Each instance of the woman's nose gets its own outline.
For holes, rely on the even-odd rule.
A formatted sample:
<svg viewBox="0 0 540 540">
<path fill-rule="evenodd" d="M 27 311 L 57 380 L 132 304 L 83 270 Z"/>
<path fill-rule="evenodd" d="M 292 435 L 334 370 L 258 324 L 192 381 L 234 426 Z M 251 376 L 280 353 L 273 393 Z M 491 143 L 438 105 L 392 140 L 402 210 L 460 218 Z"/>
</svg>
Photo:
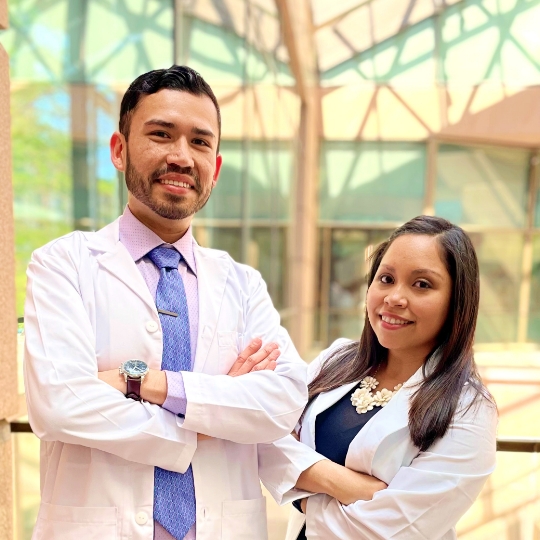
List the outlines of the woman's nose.
<svg viewBox="0 0 540 540">
<path fill-rule="evenodd" d="M 406 307 L 407 303 L 407 299 L 400 288 L 397 288 L 392 291 L 388 293 L 384 300 L 384 302 L 390 306 L 401 307 Z"/>
</svg>

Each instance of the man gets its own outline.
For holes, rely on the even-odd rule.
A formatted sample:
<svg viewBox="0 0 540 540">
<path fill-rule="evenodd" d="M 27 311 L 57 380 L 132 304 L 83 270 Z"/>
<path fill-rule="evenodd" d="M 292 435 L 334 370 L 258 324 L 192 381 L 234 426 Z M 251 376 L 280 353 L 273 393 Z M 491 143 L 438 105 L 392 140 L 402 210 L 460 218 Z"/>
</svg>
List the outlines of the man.
<svg viewBox="0 0 540 540">
<path fill-rule="evenodd" d="M 194 214 L 204 206 L 217 182 L 222 159 L 219 154 L 220 114 L 215 95 L 200 75 L 186 67 L 174 66 L 142 75 L 132 83 L 121 103 L 119 131 L 111 137 L 111 156 L 114 166 L 125 174 L 129 195 L 126 210 L 118 220 L 95 233 L 74 232 L 35 251 L 29 266 L 25 320 L 26 340 L 25 369 L 29 418 L 34 431 L 41 440 L 41 486 L 42 500 L 33 538 L 37 540 L 101 540 L 266 539 L 265 503 L 258 480 L 257 443 L 270 442 L 291 432 L 307 400 L 305 369 L 274 309 L 259 272 L 233 261 L 226 253 L 199 247 L 192 238 L 191 223 Z"/>
</svg>

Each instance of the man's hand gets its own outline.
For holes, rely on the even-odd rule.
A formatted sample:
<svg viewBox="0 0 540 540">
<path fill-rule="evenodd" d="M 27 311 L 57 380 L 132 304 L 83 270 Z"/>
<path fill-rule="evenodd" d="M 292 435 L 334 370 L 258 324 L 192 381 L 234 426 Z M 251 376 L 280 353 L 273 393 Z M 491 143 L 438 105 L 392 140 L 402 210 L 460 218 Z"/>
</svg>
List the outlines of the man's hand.
<svg viewBox="0 0 540 540">
<path fill-rule="evenodd" d="M 276 360 L 279 356 L 280 352 L 276 343 L 270 343 L 263 347 L 261 339 L 255 338 L 238 357 L 228 373 L 229 376 L 239 376 L 251 372 L 265 370 L 274 370 L 277 364 Z M 162 405 L 167 397 L 167 383 L 165 371 L 150 369 L 141 386 L 141 396 L 144 400 L 155 404 Z M 125 395 L 127 391 L 127 386 L 124 375 L 119 373 L 118 369 L 104 371 L 98 372 L 98 378 L 119 391 Z"/>
<path fill-rule="evenodd" d="M 269 343 L 263 347 L 261 338 L 255 338 L 240 354 L 228 373 L 228 375 L 234 377 L 257 371 L 268 370 L 274 370 L 277 365 L 277 360 L 280 355 L 277 343 Z"/>
</svg>

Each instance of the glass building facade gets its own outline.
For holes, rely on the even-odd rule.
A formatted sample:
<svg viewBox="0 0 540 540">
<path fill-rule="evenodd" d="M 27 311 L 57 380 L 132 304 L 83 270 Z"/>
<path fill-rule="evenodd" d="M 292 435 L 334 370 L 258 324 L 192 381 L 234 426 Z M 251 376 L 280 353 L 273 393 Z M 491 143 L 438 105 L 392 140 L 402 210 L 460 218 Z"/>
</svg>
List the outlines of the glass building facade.
<svg viewBox="0 0 540 540">
<path fill-rule="evenodd" d="M 201 245 L 226 250 L 237 260 L 259 268 L 287 328 L 300 316 L 313 320 L 302 350 L 307 360 L 338 337 L 357 338 L 363 326 L 367 256 L 396 226 L 421 213 L 440 215 L 466 228 L 476 246 L 481 270 L 481 305 L 476 342 L 482 372 L 499 403 L 502 435 L 540 437 L 533 421 L 540 405 L 540 105 L 540 0 L 150 0 L 9 0 L 10 29 L 0 33 L 0 40 L 10 56 L 14 203 L 15 207 L 17 313 L 23 315 L 26 267 L 32 250 L 73 229 L 95 230 L 117 218 L 127 202 L 124 181 L 109 162 L 109 136 L 117 127 L 120 100 L 130 82 L 143 72 L 180 63 L 196 68 L 212 86 L 222 107 L 222 173 L 211 199 L 194 221 L 194 235 Z M 540 536 L 540 521 L 532 517 L 526 535 L 519 508 L 533 508 L 531 515 L 540 515 L 540 470 L 536 462 L 502 456 L 507 476 L 494 476 L 479 501 L 461 523 L 460 538 L 471 540 L 487 536 L 515 540 Z M 36 441 L 31 434 L 16 437 L 18 508 L 18 539 L 29 538 L 39 500 Z M 305 226 L 313 231 L 313 265 L 299 271 L 315 275 L 307 310 L 297 305 L 293 273 L 303 241 L 293 234 Z M 304 161 L 306 125 L 318 127 L 308 134 L 317 144 L 316 164 Z M 316 173 L 311 183 L 316 193 L 303 193 L 299 181 L 310 165 Z M 302 213 L 302 201 L 316 196 L 315 213 Z M 312 55 L 317 62 L 307 75 L 298 65 Z M 309 108 L 302 87 L 311 87 Z"/>
</svg>

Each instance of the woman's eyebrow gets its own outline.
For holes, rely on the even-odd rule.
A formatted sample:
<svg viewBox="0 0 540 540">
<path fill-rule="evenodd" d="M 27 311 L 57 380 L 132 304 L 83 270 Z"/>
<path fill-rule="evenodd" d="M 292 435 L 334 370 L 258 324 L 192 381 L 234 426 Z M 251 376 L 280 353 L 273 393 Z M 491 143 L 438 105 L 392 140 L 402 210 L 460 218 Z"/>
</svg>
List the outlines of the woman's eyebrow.
<svg viewBox="0 0 540 540">
<path fill-rule="evenodd" d="M 412 272 L 413 275 L 422 274 L 433 274 L 437 276 L 442 279 L 442 275 L 438 272 L 434 270 L 428 269 L 417 269 Z"/>
</svg>

